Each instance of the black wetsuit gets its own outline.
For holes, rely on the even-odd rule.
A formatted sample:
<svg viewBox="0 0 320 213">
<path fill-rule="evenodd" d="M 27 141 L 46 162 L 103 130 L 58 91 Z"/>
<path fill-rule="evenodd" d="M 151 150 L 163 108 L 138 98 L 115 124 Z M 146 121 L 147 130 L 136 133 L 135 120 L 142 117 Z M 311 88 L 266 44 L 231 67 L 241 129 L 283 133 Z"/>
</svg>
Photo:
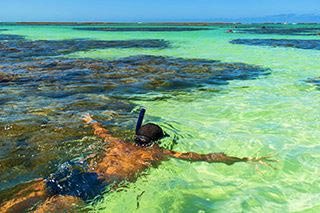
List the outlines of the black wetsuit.
<svg viewBox="0 0 320 213">
<path fill-rule="evenodd" d="M 79 197 L 86 202 L 88 202 L 100 196 L 101 196 L 102 192 L 106 189 L 107 183 L 98 178 L 100 176 L 94 172 L 88 172 L 88 163 L 80 161 L 73 160 L 75 161 L 68 161 L 61 165 L 57 171 L 49 176 L 45 181 L 47 190 L 49 196 L 60 195 L 67 195 Z"/>
</svg>

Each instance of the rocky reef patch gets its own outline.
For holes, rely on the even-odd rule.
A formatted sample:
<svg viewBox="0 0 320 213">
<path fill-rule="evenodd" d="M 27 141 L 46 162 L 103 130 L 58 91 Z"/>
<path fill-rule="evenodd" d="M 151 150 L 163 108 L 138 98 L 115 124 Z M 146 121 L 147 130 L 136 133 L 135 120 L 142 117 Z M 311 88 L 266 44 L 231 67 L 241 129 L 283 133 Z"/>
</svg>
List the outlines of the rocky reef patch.
<svg viewBox="0 0 320 213">
<path fill-rule="evenodd" d="M 307 49 L 320 50 L 320 40 L 310 40 L 292 39 L 238 39 L 230 41 L 230 43 L 235 44 L 251 45 L 256 46 L 262 46 L 281 47 L 285 47 L 303 49 Z"/>
<path fill-rule="evenodd" d="M 307 36 L 311 36 L 320 35 L 320 28 L 310 28 L 289 28 L 273 27 L 268 26 L 268 27 L 248 28 L 243 28 L 235 31 L 240 33 L 257 34 L 266 34 L 285 35 L 290 35 Z"/>
<path fill-rule="evenodd" d="M 93 49 L 120 48 L 169 48 L 169 42 L 159 39 L 133 40 L 106 41 L 100 40 L 77 39 L 63 40 L 27 40 L 20 36 L 16 35 L 10 35 L 0 34 L 0 61 L 11 59 L 17 59 L 19 60 L 23 58 L 32 57 L 55 56 L 67 54 L 79 51 L 85 51 Z"/>
<path fill-rule="evenodd" d="M 166 91 L 199 87 L 205 84 L 227 84 L 229 80 L 244 80 L 253 79 L 262 75 L 268 74 L 269 70 L 256 66 L 240 63 L 225 63 L 214 60 L 190 59 L 177 58 L 157 56 L 140 55 L 114 60 L 76 59 L 46 59 L 11 63 L 2 66 L 2 70 L 9 73 L 20 74 L 20 80 L 23 85 L 29 82 L 42 82 L 43 85 L 59 85 L 59 90 L 55 92 L 48 88 L 38 95 L 43 95 L 47 92 L 49 97 L 63 98 L 78 93 L 103 93 L 108 92 L 109 95 L 114 94 L 141 94 L 153 91 Z M 67 86 L 71 84 L 75 86 Z"/>
<path fill-rule="evenodd" d="M 314 85 L 318 87 L 316 88 L 319 88 L 320 90 L 320 77 L 317 78 L 307 79 L 306 82 Z"/>
<path fill-rule="evenodd" d="M 22 36 L 16 35 L 4 34 L 0 34 L 0 42 L 2 42 L 10 40 L 24 40 L 24 37 Z"/>
<path fill-rule="evenodd" d="M 17 77 L 18 76 L 8 74 L 1 72 L 0 73 L 0 83 L 5 82 L 10 82 L 14 81 Z M 1 70 L 1 66 L 0 68 Z"/>
<path fill-rule="evenodd" d="M 79 28 L 74 28 L 75 30 L 94 31 L 98 31 L 117 32 L 136 32 L 140 31 L 145 32 L 176 32 L 195 31 L 208 30 L 212 30 L 211 28 L 207 28 L 191 27 L 83 27 Z"/>
</svg>

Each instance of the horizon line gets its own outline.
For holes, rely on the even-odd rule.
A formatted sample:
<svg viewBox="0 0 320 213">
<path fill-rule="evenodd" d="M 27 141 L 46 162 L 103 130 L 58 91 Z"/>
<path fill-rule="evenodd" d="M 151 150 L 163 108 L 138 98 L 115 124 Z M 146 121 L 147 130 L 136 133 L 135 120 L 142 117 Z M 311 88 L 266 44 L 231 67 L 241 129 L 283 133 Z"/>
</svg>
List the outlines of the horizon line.
<svg viewBox="0 0 320 213">
<path fill-rule="evenodd" d="M 99 25 L 112 24 L 190 24 L 202 26 L 209 25 L 230 24 L 320 24 L 320 22 L 286 22 L 288 21 L 283 22 L 279 21 L 271 22 L 265 21 L 267 22 L 248 22 L 234 21 L 236 22 L 228 21 L 144 21 L 117 21 L 113 22 L 107 21 L 0 21 L 0 24 L 12 24 L 31 25 L 29 24 L 42 25 L 69 24 L 75 25 L 79 24 L 83 25 L 88 24 L 94 25 L 95 24 Z"/>
</svg>

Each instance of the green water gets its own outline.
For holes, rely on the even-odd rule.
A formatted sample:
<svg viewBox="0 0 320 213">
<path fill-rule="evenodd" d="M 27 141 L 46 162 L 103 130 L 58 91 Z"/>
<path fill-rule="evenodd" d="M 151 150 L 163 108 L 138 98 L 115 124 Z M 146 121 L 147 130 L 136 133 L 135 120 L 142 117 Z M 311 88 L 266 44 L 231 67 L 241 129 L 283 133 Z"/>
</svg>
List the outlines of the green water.
<svg viewBox="0 0 320 213">
<path fill-rule="evenodd" d="M 300 36 L 240 34 L 226 34 L 226 28 L 216 27 L 211 31 L 177 32 L 98 32 L 76 31 L 68 26 L 2 26 L 10 30 L 2 33 L 23 35 L 30 39 L 64 39 L 79 38 L 105 40 L 148 39 L 164 39 L 172 42 L 172 49 L 111 49 L 72 53 L 68 57 L 111 59 L 142 54 L 218 60 L 226 62 L 242 62 L 271 69 L 271 74 L 254 80 L 234 80 L 223 86 L 219 92 L 208 85 L 206 90 L 196 90 L 192 92 L 165 93 L 172 98 L 140 101 L 134 103 L 147 108 L 147 120 L 157 117 L 163 126 L 170 124 L 174 128 L 178 138 L 178 144 L 173 148 L 178 151 L 194 151 L 202 153 L 215 152 L 224 152 L 230 155 L 239 156 L 271 155 L 280 162 L 274 164 L 276 170 L 269 167 L 241 163 L 230 166 L 198 162 L 191 163 L 173 159 L 163 163 L 157 168 L 152 168 L 138 179 L 135 183 L 130 183 L 122 191 L 106 194 L 103 200 L 92 206 L 88 206 L 88 210 L 106 212 L 320 212 L 320 206 L 320 115 L 319 110 L 320 90 L 303 80 L 320 77 L 320 51 L 284 48 L 249 46 L 230 44 L 230 40 L 240 38 L 265 38 L 320 39 L 316 36 L 304 37 Z M 139 204 L 137 209 L 137 196 L 142 193 Z M 157 93 L 151 95 L 162 96 Z"/>
</svg>

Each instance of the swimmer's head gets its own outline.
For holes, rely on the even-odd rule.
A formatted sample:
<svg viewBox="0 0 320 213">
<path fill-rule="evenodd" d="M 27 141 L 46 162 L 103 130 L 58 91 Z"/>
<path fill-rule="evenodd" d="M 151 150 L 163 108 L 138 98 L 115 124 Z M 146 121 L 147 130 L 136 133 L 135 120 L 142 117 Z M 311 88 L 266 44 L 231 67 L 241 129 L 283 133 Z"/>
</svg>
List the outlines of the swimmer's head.
<svg viewBox="0 0 320 213">
<path fill-rule="evenodd" d="M 148 123 L 148 124 L 143 125 L 137 132 L 135 136 L 135 143 L 142 146 L 147 146 L 152 144 L 152 143 L 161 139 L 165 136 L 163 131 L 161 127 L 157 125 L 152 123 Z"/>
</svg>

